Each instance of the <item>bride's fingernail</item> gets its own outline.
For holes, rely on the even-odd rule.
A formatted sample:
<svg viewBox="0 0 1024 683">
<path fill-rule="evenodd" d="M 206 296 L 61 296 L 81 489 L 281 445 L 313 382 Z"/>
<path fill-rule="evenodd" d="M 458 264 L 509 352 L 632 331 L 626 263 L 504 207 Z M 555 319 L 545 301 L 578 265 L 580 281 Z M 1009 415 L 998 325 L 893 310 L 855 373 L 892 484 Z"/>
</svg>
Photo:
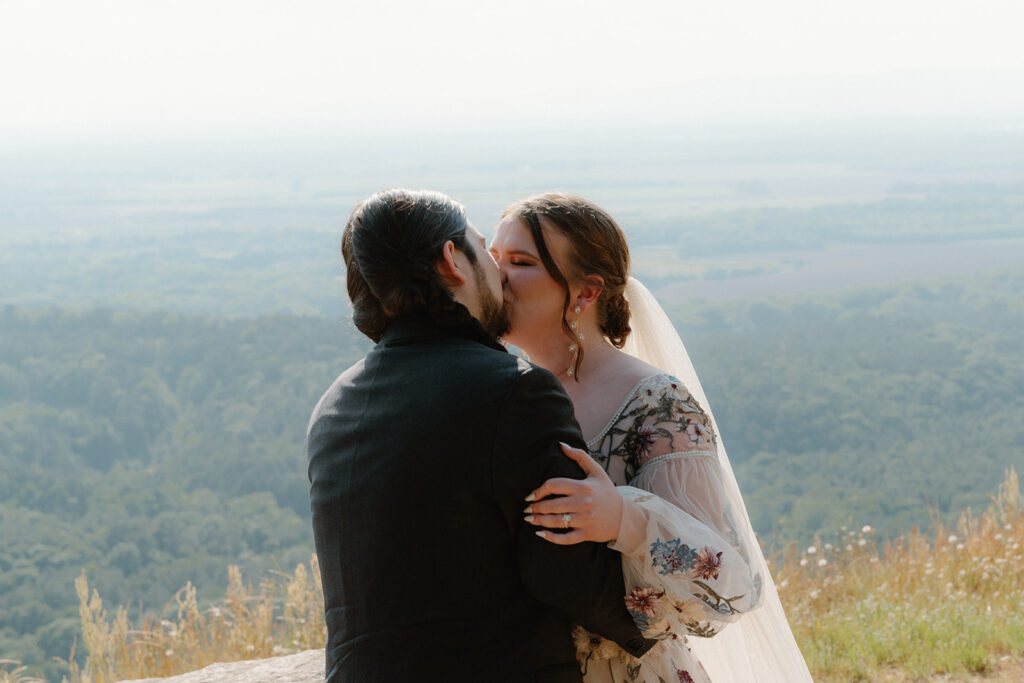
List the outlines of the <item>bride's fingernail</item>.
<svg viewBox="0 0 1024 683">
<path fill-rule="evenodd" d="M 524 521 L 528 523 L 533 523 L 534 518 L 533 515 L 527 515 L 524 517 Z"/>
<path fill-rule="evenodd" d="M 540 537 L 546 540 L 546 532 L 544 531 L 537 531 L 534 533 Z"/>
<path fill-rule="evenodd" d="M 533 502 L 535 499 L 534 493 L 531 493 L 524 499 L 529 502 Z"/>
<path fill-rule="evenodd" d="M 524 514 L 528 514 L 532 513 L 532 506 L 528 506 L 523 510 Z"/>
</svg>

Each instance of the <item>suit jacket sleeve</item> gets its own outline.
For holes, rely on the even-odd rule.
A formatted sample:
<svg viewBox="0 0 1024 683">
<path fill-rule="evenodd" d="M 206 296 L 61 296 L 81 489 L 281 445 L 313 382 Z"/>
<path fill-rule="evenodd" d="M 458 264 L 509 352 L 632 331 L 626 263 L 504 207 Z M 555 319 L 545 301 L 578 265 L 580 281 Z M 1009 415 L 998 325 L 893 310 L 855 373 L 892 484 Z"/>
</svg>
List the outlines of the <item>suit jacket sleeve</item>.
<svg viewBox="0 0 1024 683">
<path fill-rule="evenodd" d="M 602 544 L 587 542 L 566 546 L 553 544 L 538 537 L 535 528 L 523 521 L 523 509 L 527 504 L 524 497 L 546 480 L 553 477 L 584 478 L 584 472 L 560 450 L 558 440 L 583 449 L 584 444 L 570 401 L 553 375 L 542 369 L 533 367 L 520 374 L 506 401 L 496 436 L 493 466 L 493 490 L 509 530 L 516 540 L 520 574 L 526 590 L 539 601 L 554 606 L 587 629 L 614 641 L 630 654 L 639 657 L 653 645 L 654 641 L 643 638 L 625 607 L 625 592 L 620 555 Z"/>
</svg>

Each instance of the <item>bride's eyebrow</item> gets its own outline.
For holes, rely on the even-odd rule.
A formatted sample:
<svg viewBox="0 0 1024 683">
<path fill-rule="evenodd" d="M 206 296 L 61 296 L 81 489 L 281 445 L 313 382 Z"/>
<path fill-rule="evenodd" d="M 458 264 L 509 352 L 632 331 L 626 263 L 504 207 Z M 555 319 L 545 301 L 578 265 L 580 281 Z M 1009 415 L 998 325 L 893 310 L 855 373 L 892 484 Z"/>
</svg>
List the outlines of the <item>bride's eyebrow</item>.
<svg viewBox="0 0 1024 683">
<path fill-rule="evenodd" d="M 538 255 L 529 251 L 519 250 L 511 250 L 507 252 L 510 256 L 523 256 L 535 259 L 539 258 Z"/>
</svg>

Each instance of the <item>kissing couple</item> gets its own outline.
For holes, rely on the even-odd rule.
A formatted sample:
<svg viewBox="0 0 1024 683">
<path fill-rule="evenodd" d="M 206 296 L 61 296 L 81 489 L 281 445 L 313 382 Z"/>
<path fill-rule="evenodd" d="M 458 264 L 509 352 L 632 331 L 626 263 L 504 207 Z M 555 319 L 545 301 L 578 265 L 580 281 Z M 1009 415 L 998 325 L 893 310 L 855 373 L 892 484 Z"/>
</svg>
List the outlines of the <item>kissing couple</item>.
<svg viewBox="0 0 1024 683">
<path fill-rule="evenodd" d="M 681 340 L 653 296 L 629 274 L 630 257 L 624 234 L 610 215 L 586 199 L 556 192 L 533 196 L 506 207 L 489 247 L 457 202 L 440 192 L 393 189 L 374 194 L 355 207 L 344 229 L 341 246 L 354 325 L 376 343 L 369 354 L 339 376 L 315 407 L 308 427 L 308 470 L 313 526 L 324 594 L 327 631 L 326 682 L 663 683 L 799 682 L 812 680 L 790 630 L 699 381 Z M 522 349 L 529 360 L 507 352 L 503 341 Z"/>
</svg>

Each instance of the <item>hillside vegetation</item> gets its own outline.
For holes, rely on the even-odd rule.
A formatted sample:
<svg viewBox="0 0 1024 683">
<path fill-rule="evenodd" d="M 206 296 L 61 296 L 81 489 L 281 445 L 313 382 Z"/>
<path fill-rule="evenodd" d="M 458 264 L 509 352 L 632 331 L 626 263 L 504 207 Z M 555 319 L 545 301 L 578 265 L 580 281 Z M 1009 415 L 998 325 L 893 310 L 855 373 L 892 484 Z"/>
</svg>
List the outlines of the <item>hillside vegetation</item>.
<svg viewBox="0 0 1024 683">
<path fill-rule="evenodd" d="M 307 563 L 312 551 L 305 470 L 304 431 L 311 406 L 336 375 L 368 348 L 346 321 L 285 315 L 232 319 L 175 314 L 9 308 L 0 312 L 0 584 L 5 604 L 0 616 L 0 658 L 16 659 L 53 681 L 69 669 L 52 658 L 68 658 L 73 640 L 84 643 L 74 584 L 82 571 L 107 604 L 131 606 L 131 613 L 151 614 L 190 582 L 199 605 L 208 605 L 223 591 L 225 567 L 236 565 L 242 584 Z M 671 311 L 701 374 L 758 532 L 776 550 L 795 540 L 806 547 L 815 534 L 870 525 L 881 539 L 938 520 L 952 525 L 963 508 L 983 509 L 1009 465 L 1024 470 L 1024 361 L 1020 353 L 1020 330 L 1024 328 L 1024 273 L 1014 271 L 978 279 L 871 289 L 835 296 L 751 304 L 682 306 Z"/>
<path fill-rule="evenodd" d="M 998 671 L 1007 660 L 1020 661 L 1024 646 L 1024 508 L 1016 472 L 1011 468 L 983 515 L 965 509 L 953 526 L 937 521 L 927 530 L 916 529 L 881 544 L 873 527 L 844 528 L 803 549 L 790 545 L 772 569 L 790 622 L 814 678 L 818 683 L 890 680 L 931 680 L 935 676 L 982 675 Z M 71 663 L 70 683 L 111 683 L 118 680 L 168 676 L 198 669 L 213 663 L 275 656 L 321 647 L 326 636 L 316 556 L 308 564 L 299 564 L 292 573 L 265 579 L 258 588 L 243 583 L 237 566 L 228 567 L 227 595 L 201 608 L 191 583 L 182 588 L 160 614 L 132 620 L 126 606 L 107 611 L 97 590 L 90 592 L 84 572 L 75 582 L 88 658 L 83 666 Z M 1 683 L 29 683 L 21 667 L 0 674 Z"/>
</svg>

